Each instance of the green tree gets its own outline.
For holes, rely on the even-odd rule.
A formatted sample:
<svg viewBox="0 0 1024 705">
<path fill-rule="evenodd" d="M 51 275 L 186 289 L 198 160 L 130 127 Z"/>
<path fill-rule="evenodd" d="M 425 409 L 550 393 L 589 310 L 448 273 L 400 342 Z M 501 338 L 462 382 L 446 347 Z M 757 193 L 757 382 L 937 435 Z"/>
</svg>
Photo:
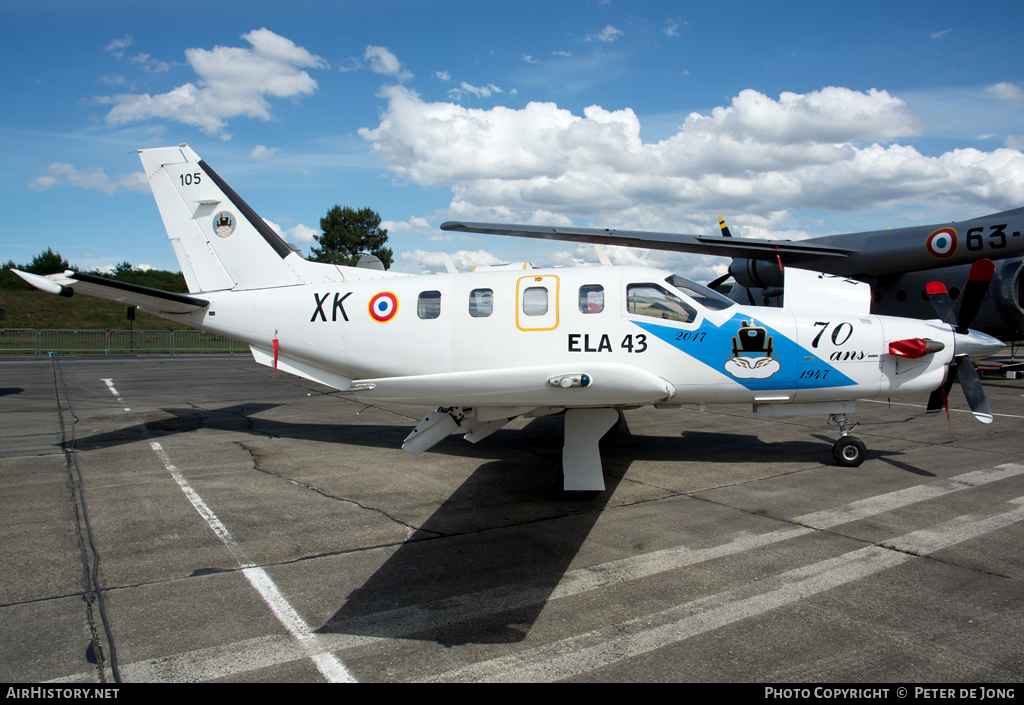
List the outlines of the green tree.
<svg viewBox="0 0 1024 705">
<path fill-rule="evenodd" d="M 383 264 L 385 269 L 389 269 L 393 261 L 393 250 L 384 246 L 387 241 L 387 230 L 379 228 L 381 219 L 378 213 L 369 208 L 363 208 L 357 211 L 349 207 L 335 205 L 320 222 L 321 235 L 313 237 L 321 246 L 312 248 L 308 260 L 346 266 L 355 266 L 358 261 L 360 253 L 367 252 L 379 258 Z"/>
<path fill-rule="evenodd" d="M 48 247 L 46 251 L 35 256 L 30 264 L 25 267 L 25 271 L 35 274 L 42 275 L 60 273 L 71 268 L 70 264 L 58 253 Z"/>
</svg>

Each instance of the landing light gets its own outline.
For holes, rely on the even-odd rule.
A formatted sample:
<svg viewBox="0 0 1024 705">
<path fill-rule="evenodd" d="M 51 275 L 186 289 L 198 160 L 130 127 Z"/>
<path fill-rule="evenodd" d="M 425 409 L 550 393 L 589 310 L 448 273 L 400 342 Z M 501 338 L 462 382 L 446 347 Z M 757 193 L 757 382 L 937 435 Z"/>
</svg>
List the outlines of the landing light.
<svg viewBox="0 0 1024 705">
<path fill-rule="evenodd" d="M 569 375 L 562 375 L 548 379 L 548 385 L 555 387 L 559 387 L 565 389 L 574 388 L 587 388 L 591 383 L 591 377 L 586 374 L 573 374 Z"/>
</svg>

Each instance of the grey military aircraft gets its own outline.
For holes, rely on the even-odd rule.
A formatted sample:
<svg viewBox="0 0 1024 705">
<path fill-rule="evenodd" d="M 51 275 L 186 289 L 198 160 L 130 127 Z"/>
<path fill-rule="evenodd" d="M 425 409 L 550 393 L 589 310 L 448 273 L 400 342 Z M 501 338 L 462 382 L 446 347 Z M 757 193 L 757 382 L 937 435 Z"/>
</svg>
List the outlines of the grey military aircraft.
<svg viewBox="0 0 1024 705">
<path fill-rule="evenodd" d="M 954 314 L 960 311 L 959 295 L 973 262 L 985 257 L 995 261 L 995 270 L 989 294 L 973 321 L 972 328 L 1013 341 L 1024 337 L 1024 207 L 965 221 L 828 236 L 797 241 L 733 237 L 721 218 L 722 236 L 693 235 L 601 229 L 481 223 L 447 222 L 441 225 L 442 230 L 482 233 L 655 249 L 732 257 L 728 275 L 709 284 L 713 289 L 730 277 L 736 281 L 731 297 L 741 304 L 779 306 L 786 288 L 786 269 L 808 270 L 869 283 L 872 314 L 928 319 L 936 317 L 925 286 L 935 280 L 945 284 L 954 303 Z"/>
</svg>

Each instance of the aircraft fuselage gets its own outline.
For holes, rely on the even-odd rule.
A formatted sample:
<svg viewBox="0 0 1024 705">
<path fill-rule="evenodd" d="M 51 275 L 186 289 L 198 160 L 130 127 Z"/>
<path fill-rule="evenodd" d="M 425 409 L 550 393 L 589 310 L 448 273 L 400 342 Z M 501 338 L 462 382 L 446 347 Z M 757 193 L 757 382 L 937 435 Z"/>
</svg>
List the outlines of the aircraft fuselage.
<svg viewBox="0 0 1024 705">
<path fill-rule="evenodd" d="M 537 269 L 349 281 L 268 289 L 202 293 L 212 305 L 188 316 L 192 325 L 270 350 L 276 337 L 279 355 L 356 380 L 556 365 L 581 373 L 606 363 L 640 368 L 671 383 L 676 393 L 669 399 L 649 399 L 648 403 L 810 402 L 842 396 L 846 387 L 851 398 L 920 395 L 940 386 L 955 345 L 950 327 L 935 321 L 911 321 L 871 315 L 800 315 L 787 310 L 715 304 L 708 306 L 667 282 L 670 272 L 640 267 L 598 267 L 566 269 Z M 918 360 L 898 360 L 886 353 L 889 341 L 914 337 L 942 341 L 947 350 Z M 563 395 L 564 406 L 588 406 L 586 389 L 575 396 Z"/>
</svg>

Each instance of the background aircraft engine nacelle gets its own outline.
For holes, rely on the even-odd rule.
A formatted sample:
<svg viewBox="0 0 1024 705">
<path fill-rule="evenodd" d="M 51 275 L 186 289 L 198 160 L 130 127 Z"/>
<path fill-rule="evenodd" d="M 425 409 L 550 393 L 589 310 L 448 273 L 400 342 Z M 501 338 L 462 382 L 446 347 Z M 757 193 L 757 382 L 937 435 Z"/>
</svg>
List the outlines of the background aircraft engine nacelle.
<svg viewBox="0 0 1024 705">
<path fill-rule="evenodd" d="M 738 284 L 749 289 L 761 289 L 769 287 L 782 287 L 784 283 L 784 273 L 776 261 L 743 259 L 735 258 L 729 266 L 729 272 Z"/>
<path fill-rule="evenodd" d="M 1016 330 L 1024 330 L 1024 281 L 1024 259 L 1012 259 L 999 262 L 995 272 L 991 286 L 992 296 L 995 300 L 996 308 L 1001 318 Z"/>
</svg>

